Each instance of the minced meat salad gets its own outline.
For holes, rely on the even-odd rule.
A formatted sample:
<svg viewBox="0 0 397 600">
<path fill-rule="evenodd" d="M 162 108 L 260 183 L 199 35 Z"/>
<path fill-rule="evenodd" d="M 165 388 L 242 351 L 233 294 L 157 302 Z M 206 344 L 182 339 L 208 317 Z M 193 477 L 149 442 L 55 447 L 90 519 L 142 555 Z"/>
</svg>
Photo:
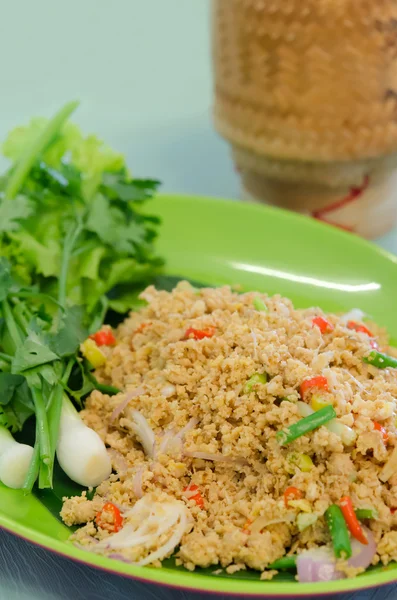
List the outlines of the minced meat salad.
<svg viewBox="0 0 397 600">
<path fill-rule="evenodd" d="M 327 580 L 355 576 L 371 565 L 397 560 L 397 362 L 383 332 L 356 310 L 341 317 L 316 309 L 296 310 L 289 299 L 255 293 L 236 294 L 228 287 L 198 290 L 182 281 L 171 294 L 149 287 L 142 295 L 148 306 L 133 314 L 113 333 L 107 327 L 81 348 L 90 354 L 99 381 L 123 390 L 112 397 L 94 390 L 81 414 L 85 423 L 97 432 L 107 446 L 114 472 L 98 486 L 92 499 L 82 497 L 65 498 L 61 516 L 67 525 L 83 525 L 73 536 L 74 542 L 88 550 L 139 565 L 160 566 L 163 559 L 174 554 L 177 562 L 192 571 L 196 566 L 233 571 L 250 568 L 262 571 L 262 579 L 270 579 L 280 568 L 296 569 L 299 581 Z"/>
</svg>

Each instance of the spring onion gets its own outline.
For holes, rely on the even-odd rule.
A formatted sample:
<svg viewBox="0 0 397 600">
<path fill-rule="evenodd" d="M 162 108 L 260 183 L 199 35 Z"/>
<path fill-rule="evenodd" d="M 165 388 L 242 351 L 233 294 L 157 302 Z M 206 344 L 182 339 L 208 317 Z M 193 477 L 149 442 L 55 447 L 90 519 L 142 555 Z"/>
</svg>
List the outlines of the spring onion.
<svg viewBox="0 0 397 600">
<path fill-rule="evenodd" d="M 296 520 L 297 526 L 300 532 L 315 524 L 318 518 L 316 514 L 310 513 L 299 513 Z"/>
<path fill-rule="evenodd" d="M 339 506 L 334 504 L 329 507 L 325 513 L 325 516 L 332 540 L 334 551 L 336 558 L 341 558 L 346 559 L 352 557 L 352 549 L 347 526 L 342 512 Z"/>
<path fill-rule="evenodd" d="M 352 446 L 356 440 L 356 434 L 354 430 L 348 426 L 342 423 L 336 419 L 331 419 L 326 425 L 327 429 L 340 437 L 342 442 L 346 446 Z"/>
<path fill-rule="evenodd" d="M 325 424 L 332 419 L 336 417 L 336 412 L 332 406 L 328 406 L 302 419 L 284 430 L 279 431 L 276 436 L 280 445 L 285 445 L 290 443 L 302 436 L 316 429 Z"/>
<path fill-rule="evenodd" d="M 379 514 L 377 510 L 373 508 L 361 508 L 355 510 L 355 513 L 358 519 L 362 521 L 365 520 L 375 519 L 375 520 L 379 518 Z"/>
<path fill-rule="evenodd" d="M 285 556 L 268 565 L 267 569 L 276 570 L 291 570 L 296 569 L 296 567 L 297 555 L 293 555 L 291 556 Z"/>
<path fill-rule="evenodd" d="M 34 450 L 31 446 L 19 443 L 14 439 L 9 430 L 4 427 L 0 426 L 0 481 L 10 488 L 18 489 L 22 488 L 24 482 L 31 462 Z"/>
<path fill-rule="evenodd" d="M 265 384 L 267 381 L 267 374 L 265 373 L 256 373 L 250 377 L 245 384 L 243 390 L 244 393 L 247 394 L 251 392 L 254 385 L 257 384 Z"/>
<path fill-rule="evenodd" d="M 264 312 L 268 312 L 268 309 L 264 301 L 258 296 L 257 296 L 253 299 L 253 303 L 254 307 L 257 311 Z"/>
<path fill-rule="evenodd" d="M 60 418 L 59 435 L 56 450 L 58 461 L 64 472 L 75 482 L 88 487 L 95 487 L 111 474 L 111 461 L 103 442 L 97 433 L 84 424 L 68 397 L 64 395 L 62 401 L 62 408 Z"/>
<path fill-rule="evenodd" d="M 389 368 L 397 368 L 397 359 L 392 357 L 388 355 L 375 350 L 373 350 L 369 355 L 363 358 L 363 361 L 368 364 L 372 365 L 380 369 Z"/>
<path fill-rule="evenodd" d="M 318 394 L 314 394 L 311 399 L 311 406 L 315 412 L 321 409 L 330 404 L 329 400 L 325 398 Z"/>
<path fill-rule="evenodd" d="M 309 472 L 313 469 L 314 465 L 312 460 L 310 456 L 306 454 L 300 453 L 292 453 L 287 456 L 287 461 L 296 466 L 303 472 Z"/>
</svg>

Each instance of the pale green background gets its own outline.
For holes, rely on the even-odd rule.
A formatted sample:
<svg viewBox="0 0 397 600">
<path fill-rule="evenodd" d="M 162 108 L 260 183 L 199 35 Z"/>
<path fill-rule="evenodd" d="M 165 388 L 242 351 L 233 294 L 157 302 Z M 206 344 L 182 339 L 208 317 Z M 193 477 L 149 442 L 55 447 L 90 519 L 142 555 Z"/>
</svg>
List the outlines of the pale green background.
<svg viewBox="0 0 397 600">
<path fill-rule="evenodd" d="M 75 118 L 86 130 L 98 133 L 126 155 L 131 169 L 139 176 L 155 176 L 164 182 L 163 190 L 214 195 L 235 198 L 239 197 L 239 185 L 225 145 L 213 131 L 211 121 L 211 97 L 209 0 L 4 0 L 0 0 L 0 139 L 12 127 L 27 120 L 32 115 L 50 115 L 67 100 L 78 98 L 83 103 Z M 194 598 L 199 599 L 199 595 L 151 587 L 109 575 L 66 561 L 0 531 L 0 600 L 104 600 Z M 354 596 L 354 600 L 383 600 L 396 597 L 397 591 L 387 588 Z M 382 245 L 397 252 L 397 238 L 395 231 L 381 240 Z"/>
</svg>

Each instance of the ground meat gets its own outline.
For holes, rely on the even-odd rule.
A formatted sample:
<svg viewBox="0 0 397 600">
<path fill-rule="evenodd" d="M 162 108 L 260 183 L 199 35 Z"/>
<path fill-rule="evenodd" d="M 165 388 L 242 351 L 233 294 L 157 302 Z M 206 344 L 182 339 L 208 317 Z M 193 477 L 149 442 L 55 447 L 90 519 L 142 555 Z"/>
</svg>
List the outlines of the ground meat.
<svg viewBox="0 0 397 600">
<path fill-rule="evenodd" d="M 396 507 L 397 476 L 382 484 L 379 476 L 392 451 L 396 439 L 397 375 L 394 369 L 379 370 L 361 360 L 372 350 L 369 336 L 351 329 L 337 315 L 324 315 L 318 307 L 297 311 L 289 300 L 251 292 L 239 294 L 227 287 L 196 290 L 184 281 L 170 293 L 148 288 L 141 296 L 149 304 L 125 320 L 115 332 L 117 344 L 106 349 L 107 362 L 94 375 L 101 381 L 123 390 L 112 398 L 94 390 L 81 414 L 86 424 L 96 430 L 111 450 L 113 463 L 126 464 L 98 487 L 92 501 L 85 496 L 65 499 L 61 515 L 66 525 L 87 524 L 74 535 L 78 543 L 89 545 L 112 535 L 113 514 L 103 518 L 104 527 L 96 527 L 95 516 L 110 501 L 125 514 L 125 524 L 140 531 L 151 521 L 144 511 L 147 503 L 168 515 L 171 530 L 150 537 L 150 543 L 117 550 L 127 560 L 140 560 L 165 544 L 167 557 L 174 549 L 166 544 L 180 530 L 174 545 L 179 547 L 178 561 L 188 569 L 220 565 L 231 573 L 247 566 L 261 571 L 288 552 L 300 552 L 309 548 L 332 544 L 323 514 L 331 503 L 338 503 L 342 496 L 350 495 L 356 508 L 374 507 L 379 513 L 379 520 L 369 523 L 378 543 L 378 557 L 384 564 L 397 559 L 397 517 L 390 509 Z M 285 446 L 280 445 L 276 434 L 301 420 L 299 401 L 310 405 L 315 389 L 300 397 L 300 383 L 320 374 L 327 379 L 329 391 L 321 397 L 334 406 L 339 426 L 352 428 L 357 437 L 349 442 L 325 425 Z M 296 521 L 300 512 L 313 513 L 318 520 L 300 533 Z M 324 334 L 312 322 L 314 316 L 325 316 L 333 330 Z M 283 494 L 290 485 L 298 488 L 302 499 L 288 503 Z M 137 431 L 130 410 L 140 411 L 146 431 Z M 389 444 L 374 426 L 376 420 L 388 430 Z M 259 295 L 268 311 L 256 311 L 253 301 Z M 377 338 L 383 352 L 389 352 L 383 332 Z M 186 335 L 188 329 L 207 332 L 202 336 Z M 127 511 L 142 506 L 139 519 Z M 128 394 L 132 395 L 127 407 L 118 411 Z M 310 467 L 301 469 L 301 455 Z M 371 330 L 376 337 L 380 331 L 371 324 Z M 263 379 L 249 384 L 259 373 Z M 113 552 L 102 545 L 104 555 Z M 273 570 L 262 577 L 270 579 Z"/>
</svg>

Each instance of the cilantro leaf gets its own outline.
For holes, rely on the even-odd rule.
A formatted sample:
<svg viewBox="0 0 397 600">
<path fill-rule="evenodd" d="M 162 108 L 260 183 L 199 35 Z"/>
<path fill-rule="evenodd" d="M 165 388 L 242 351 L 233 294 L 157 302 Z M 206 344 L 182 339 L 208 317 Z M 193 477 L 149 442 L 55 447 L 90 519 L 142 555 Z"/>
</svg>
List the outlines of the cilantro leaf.
<svg viewBox="0 0 397 600">
<path fill-rule="evenodd" d="M 0 200 L 0 233 L 17 230 L 19 227 L 19 221 L 27 219 L 35 211 L 32 203 L 27 197 L 20 195 L 11 200 L 6 199 Z"/>
<path fill-rule="evenodd" d="M 88 331 L 84 324 L 85 313 L 83 307 L 79 306 L 74 306 L 66 309 L 61 318 L 61 323 L 57 332 L 50 338 L 50 347 L 58 357 L 64 357 L 72 355 L 78 350 L 79 346 L 88 336 Z"/>
<path fill-rule="evenodd" d="M 13 358 L 11 365 L 11 372 L 14 374 L 21 374 L 28 370 L 54 361 L 59 360 L 59 356 L 52 351 L 48 346 L 48 341 L 34 331 L 30 330 L 26 339 L 17 349 Z"/>
<path fill-rule="evenodd" d="M 30 391 L 25 378 L 19 375 L 15 375 L 8 373 L 0 373 L 0 424 L 9 428 L 14 432 L 20 430 L 25 422 L 34 412 L 34 407 Z"/>
<path fill-rule="evenodd" d="M 128 179 L 123 171 L 119 173 L 104 173 L 102 181 L 101 191 L 107 195 L 114 198 L 118 198 L 123 201 L 128 202 L 143 202 L 152 197 L 154 193 L 157 189 L 160 183 L 159 181 L 150 179 Z"/>
<path fill-rule="evenodd" d="M 25 380 L 23 376 L 19 375 L 15 375 L 10 373 L 0 372 L 0 404 L 4 405 L 8 404 L 11 400 L 14 394 L 16 388 L 20 386 Z"/>
<path fill-rule="evenodd" d="M 134 254 L 137 246 L 145 241 L 146 232 L 144 227 L 119 208 L 112 205 L 109 199 L 102 194 L 97 194 L 91 204 L 86 225 L 87 229 L 97 234 L 100 240 L 112 248 L 117 252 L 128 254 Z"/>
<path fill-rule="evenodd" d="M 8 260 L 4 257 L 0 257 L 0 301 L 3 301 L 8 295 L 12 288 L 14 283 L 11 274 L 11 266 Z"/>
</svg>

